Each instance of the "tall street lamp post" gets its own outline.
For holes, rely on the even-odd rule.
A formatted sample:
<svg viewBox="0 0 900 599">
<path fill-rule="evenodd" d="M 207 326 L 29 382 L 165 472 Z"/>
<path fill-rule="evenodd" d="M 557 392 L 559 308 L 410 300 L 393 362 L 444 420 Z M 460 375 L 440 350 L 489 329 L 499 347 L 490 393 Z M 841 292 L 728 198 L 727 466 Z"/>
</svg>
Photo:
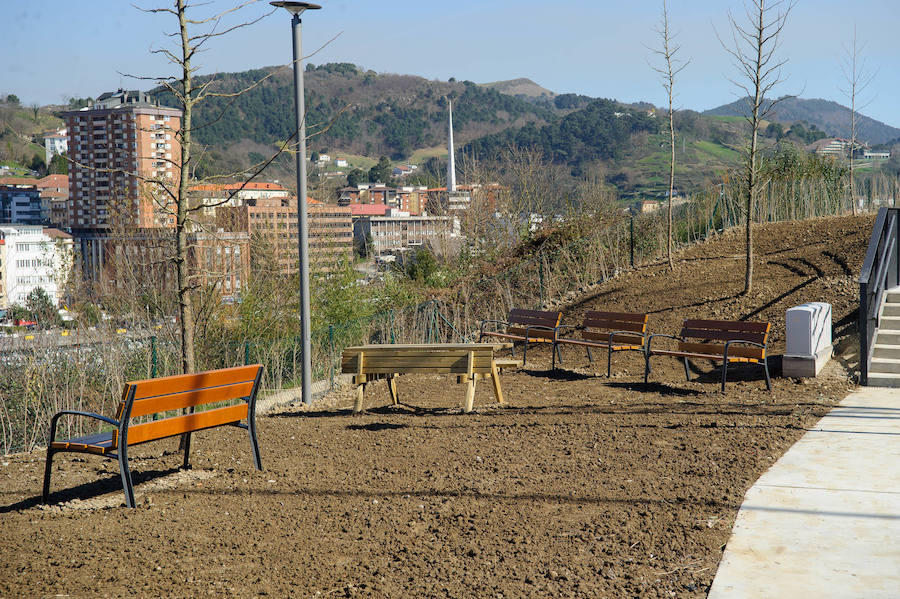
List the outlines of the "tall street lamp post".
<svg viewBox="0 0 900 599">
<path fill-rule="evenodd" d="M 312 378 L 311 369 L 309 268 L 306 166 L 305 109 L 303 72 L 302 65 L 301 22 L 300 15 L 306 10 L 321 9 L 319 5 L 306 2 L 282 1 L 272 1 L 271 5 L 287 9 L 292 15 L 294 90 L 295 94 L 297 145 L 296 159 L 299 262 L 301 335 L 302 343 L 302 376 L 301 383 L 303 404 L 311 404 L 311 392 Z"/>
</svg>

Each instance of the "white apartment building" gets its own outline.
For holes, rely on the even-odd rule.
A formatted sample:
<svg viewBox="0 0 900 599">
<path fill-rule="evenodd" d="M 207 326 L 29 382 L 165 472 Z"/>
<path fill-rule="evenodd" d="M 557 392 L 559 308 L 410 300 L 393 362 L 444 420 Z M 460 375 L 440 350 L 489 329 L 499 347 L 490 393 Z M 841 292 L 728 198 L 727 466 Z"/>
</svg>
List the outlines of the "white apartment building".
<svg viewBox="0 0 900 599">
<path fill-rule="evenodd" d="M 35 288 L 40 287 L 45 290 L 54 305 L 58 305 L 62 288 L 70 273 L 73 259 L 73 241 L 71 236 L 55 229 L 46 229 L 41 226 L 4 224 L 0 226 L 0 308 L 6 309 L 12 304 L 24 305 L 27 297 Z"/>
<path fill-rule="evenodd" d="M 67 128 L 62 128 L 55 132 L 44 136 L 45 156 L 45 163 L 49 166 L 53 155 L 59 155 L 66 154 L 68 150 L 68 143 Z"/>
<path fill-rule="evenodd" d="M 354 219 L 354 235 L 357 244 L 371 244 L 371 248 L 376 256 L 399 249 L 423 247 L 427 242 L 433 244 L 451 238 L 454 224 L 448 216 L 412 215 L 408 212 L 392 209 L 387 209 L 385 216 L 373 216 Z"/>
</svg>

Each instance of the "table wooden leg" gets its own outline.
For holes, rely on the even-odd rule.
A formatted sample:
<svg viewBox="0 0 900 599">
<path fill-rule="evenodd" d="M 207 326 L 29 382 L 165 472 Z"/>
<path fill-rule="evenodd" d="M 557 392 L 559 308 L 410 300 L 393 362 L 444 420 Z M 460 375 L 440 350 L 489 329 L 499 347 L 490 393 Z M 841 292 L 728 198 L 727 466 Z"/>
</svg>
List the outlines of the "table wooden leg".
<svg viewBox="0 0 900 599">
<path fill-rule="evenodd" d="M 468 413 L 473 410 L 474 397 L 476 384 L 476 378 L 474 375 L 474 352 L 469 352 L 468 355 L 467 374 L 468 378 L 466 398 L 464 408 L 464 412 Z"/>
<path fill-rule="evenodd" d="M 392 405 L 397 406 L 399 402 L 398 394 L 396 384 L 396 375 L 391 374 L 393 375 L 389 375 L 387 380 L 389 391 L 392 401 Z"/>
<path fill-rule="evenodd" d="M 500 405 L 504 405 L 504 400 L 500 383 L 499 371 L 495 363 L 492 360 L 491 367 L 491 375 L 493 386 L 494 393 L 497 400 Z"/>
</svg>

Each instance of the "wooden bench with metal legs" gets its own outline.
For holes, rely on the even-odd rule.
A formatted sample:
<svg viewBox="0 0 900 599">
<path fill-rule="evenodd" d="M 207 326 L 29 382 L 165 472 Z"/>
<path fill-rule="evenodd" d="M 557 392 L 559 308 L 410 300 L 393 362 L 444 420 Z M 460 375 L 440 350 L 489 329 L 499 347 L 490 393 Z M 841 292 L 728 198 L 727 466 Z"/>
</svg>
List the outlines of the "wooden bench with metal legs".
<svg viewBox="0 0 900 599">
<path fill-rule="evenodd" d="M 767 345 L 770 323 L 759 322 L 706 320 L 689 319 L 684 321 L 680 336 L 653 334 L 648 338 L 645 355 L 645 372 L 644 383 L 648 382 L 648 378 L 651 371 L 650 358 L 657 355 L 665 355 L 683 358 L 686 379 L 690 381 L 689 359 L 703 359 L 722 362 L 721 389 L 724 393 L 728 367 L 729 363 L 751 363 L 760 365 L 764 368 L 767 390 L 772 391 L 771 383 L 767 362 Z M 654 349 L 652 345 L 653 339 L 662 337 L 678 340 L 676 349 Z"/>
<path fill-rule="evenodd" d="M 45 504 L 49 496 L 53 457 L 56 453 L 67 452 L 89 453 L 118 461 L 128 508 L 135 507 L 134 489 L 128 462 L 128 447 L 175 436 L 184 436 L 184 469 L 189 467 L 191 432 L 227 425 L 236 426 L 248 430 L 255 468 L 262 470 L 256 430 L 255 405 L 263 367 L 254 365 L 130 382 L 125 385 L 115 418 L 111 418 L 95 413 L 67 410 L 56 413 L 51 420 L 43 486 L 42 499 Z M 59 418 L 66 415 L 91 418 L 116 428 L 88 436 L 57 441 L 55 437 Z M 194 410 L 211 404 L 223 404 L 199 411 Z"/>
<path fill-rule="evenodd" d="M 611 358 L 613 353 L 619 351 L 635 351 L 644 352 L 646 338 L 648 315 L 644 313 L 623 313 L 599 311 L 587 311 L 581 326 L 567 325 L 559 325 L 554 343 L 555 348 L 553 366 L 554 370 L 556 355 L 561 356 L 558 346 L 564 344 L 585 347 L 589 361 L 593 364 L 591 348 L 607 350 L 607 378 L 611 373 Z M 570 336 L 577 330 L 579 337 Z"/>
<path fill-rule="evenodd" d="M 382 378 L 386 379 L 392 404 L 398 406 L 399 400 L 396 382 L 397 375 L 433 373 L 457 375 L 458 381 L 467 383 L 466 395 L 462 403 L 463 412 L 472 412 L 477 379 L 487 378 L 492 381 L 492 388 L 498 403 L 502 405 L 504 400 L 500 383 L 499 371 L 494 358 L 494 351 L 504 344 L 475 343 L 471 344 L 392 344 L 349 347 L 344 350 L 342 356 L 342 373 L 354 375 L 354 382 L 357 386 L 354 412 L 362 412 L 365 388 L 368 383 Z"/>
<path fill-rule="evenodd" d="M 551 311 L 529 310 L 515 308 L 510 311 L 507 320 L 483 320 L 480 325 L 479 343 L 486 337 L 509 340 L 513 342 L 519 341 L 523 342 L 523 365 L 527 360 L 527 351 L 529 343 L 554 343 L 556 336 L 556 330 L 560 323 L 563 314 L 558 311 Z M 487 327 L 492 327 L 500 330 L 491 330 Z M 554 350 L 558 349 L 554 344 Z"/>
</svg>

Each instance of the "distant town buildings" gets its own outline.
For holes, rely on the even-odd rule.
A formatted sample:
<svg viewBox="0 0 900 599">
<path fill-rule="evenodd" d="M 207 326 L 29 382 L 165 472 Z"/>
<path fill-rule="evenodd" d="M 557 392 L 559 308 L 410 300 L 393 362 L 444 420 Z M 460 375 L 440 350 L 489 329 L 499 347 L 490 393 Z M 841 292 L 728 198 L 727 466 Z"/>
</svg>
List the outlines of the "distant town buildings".
<svg viewBox="0 0 900 599">
<path fill-rule="evenodd" d="M 216 209 L 216 225 L 225 230 L 246 232 L 254 241 L 253 251 L 262 253 L 269 252 L 281 274 L 296 274 L 299 268 L 297 199 L 288 197 L 263 197 L 245 200 L 241 206 L 226 206 Z M 327 270 L 343 259 L 351 259 L 353 249 L 353 228 L 351 210 L 346 207 L 320 203 L 308 197 L 307 202 L 309 257 L 312 270 Z"/>
<path fill-rule="evenodd" d="M 45 228 L 39 225 L 7 224 L 0 224 L 0 309 L 6 309 L 13 304 L 24 305 L 28 297 L 36 287 L 44 288 L 54 306 L 59 304 L 60 298 L 60 290 L 70 275 L 73 259 L 73 250 L 72 237 L 64 232 L 54 229 Z"/>
<path fill-rule="evenodd" d="M 70 198 L 68 223 L 71 228 L 109 229 L 115 224 L 125 227 L 166 227 L 174 225 L 174 217 L 163 209 L 168 200 L 153 186 L 152 179 L 176 180 L 180 172 L 180 148 L 175 134 L 180 128 L 181 110 L 155 105 L 147 94 L 137 91 L 120 91 L 102 94 L 91 107 L 62 113 L 67 122 L 70 168 Z"/>
<path fill-rule="evenodd" d="M 452 232 L 452 219 L 446 216 L 413 215 L 405 211 L 389 208 L 381 215 L 362 215 L 354 219 L 353 228 L 357 245 L 377 256 L 401 249 L 423 247 L 428 243 L 437 244 L 448 239 Z"/>
</svg>

